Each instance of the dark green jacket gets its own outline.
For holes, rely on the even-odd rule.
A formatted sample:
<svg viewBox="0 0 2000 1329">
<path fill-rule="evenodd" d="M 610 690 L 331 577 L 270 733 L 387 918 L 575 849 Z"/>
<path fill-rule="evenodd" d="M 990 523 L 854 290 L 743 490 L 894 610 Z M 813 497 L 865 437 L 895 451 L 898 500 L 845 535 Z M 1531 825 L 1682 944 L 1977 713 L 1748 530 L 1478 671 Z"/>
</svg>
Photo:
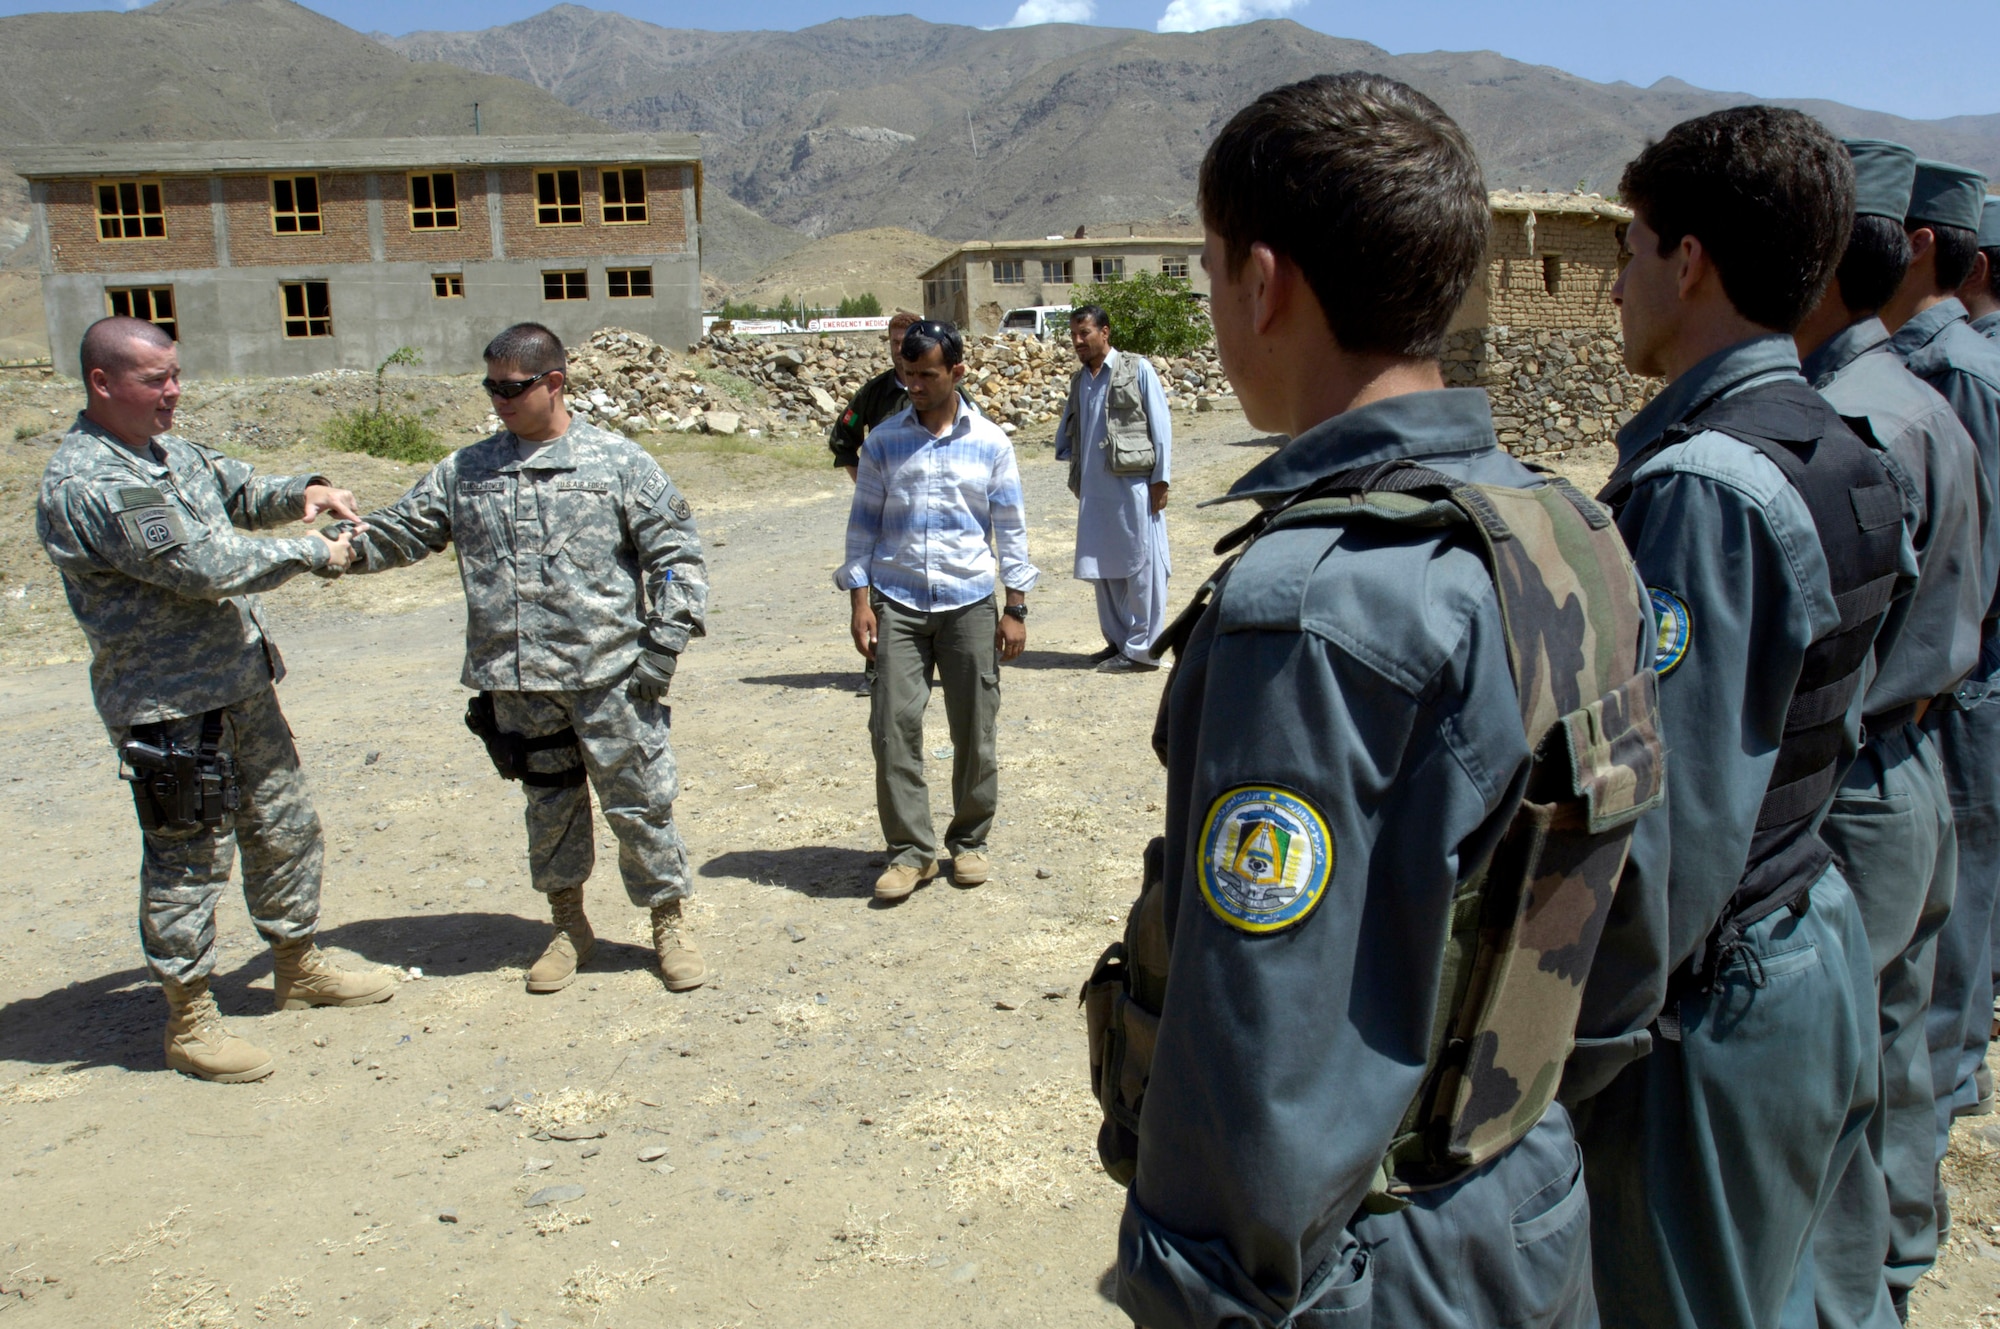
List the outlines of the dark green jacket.
<svg viewBox="0 0 2000 1329">
<path fill-rule="evenodd" d="M 883 421 L 909 404 L 908 396 L 892 368 L 884 371 L 865 383 L 835 421 L 829 433 L 828 445 L 837 467 L 858 466 L 860 451 L 867 433 Z"/>
</svg>

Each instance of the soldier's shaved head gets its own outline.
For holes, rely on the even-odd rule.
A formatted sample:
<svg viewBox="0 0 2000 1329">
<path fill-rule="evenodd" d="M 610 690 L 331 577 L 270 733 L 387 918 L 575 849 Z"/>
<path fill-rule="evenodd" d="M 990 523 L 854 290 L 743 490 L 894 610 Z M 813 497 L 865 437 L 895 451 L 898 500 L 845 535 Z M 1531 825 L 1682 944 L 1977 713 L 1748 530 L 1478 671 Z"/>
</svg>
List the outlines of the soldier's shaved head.
<svg viewBox="0 0 2000 1329">
<path fill-rule="evenodd" d="M 80 375 L 87 385 L 94 368 L 113 373 L 131 368 L 136 360 L 135 347 L 171 348 L 174 344 L 173 338 L 156 324 L 130 317 L 113 316 L 98 320 L 86 330 L 79 349 Z"/>
<path fill-rule="evenodd" d="M 566 369 L 566 353 L 560 338 L 545 326 L 534 323 L 522 323 L 508 327 L 494 337 L 484 350 L 483 358 L 492 363 L 511 367 L 529 375 L 560 371 Z"/>
</svg>

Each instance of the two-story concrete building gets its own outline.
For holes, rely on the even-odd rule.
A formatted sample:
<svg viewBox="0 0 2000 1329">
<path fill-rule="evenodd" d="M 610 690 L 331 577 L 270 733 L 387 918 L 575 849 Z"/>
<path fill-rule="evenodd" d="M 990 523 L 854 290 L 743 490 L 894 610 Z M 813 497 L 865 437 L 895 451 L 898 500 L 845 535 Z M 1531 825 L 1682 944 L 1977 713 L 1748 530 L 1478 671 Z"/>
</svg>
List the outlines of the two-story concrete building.
<svg viewBox="0 0 2000 1329">
<path fill-rule="evenodd" d="M 1141 272 L 1162 273 L 1187 280 L 1205 298 L 1210 288 L 1199 263 L 1201 231 L 1191 228 L 1176 233 L 1133 234 L 1121 224 L 1128 234 L 1052 236 L 1038 240 L 969 242 L 922 274 L 925 317 L 948 320 L 976 335 L 997 333 L 1006 310 L 1025 306 L 1069 304 L 1073 289 Z"/>
<path fill-rule="evenodd" d="M 668 344 L 688 344 L 700 335 L 699 233 L 701 176 L 697 136 L 607 134 L 205 143 L 144 143 L 16 149 L 15 168 L 29 181 L 50 343 L 58 370 L 76 374 L 78 340 L 91 321 L 114 312 L 151 320 L 181 339 L 183 368 L 203 377 L 293 375 L 340 367 L 370 369 L 401 345 L 414 346 L 436 369 L 477 368 L 480 348 L 501 326 L 527 319 L 547 324 L 569 343 L 614 322 Z"/>
</svg>

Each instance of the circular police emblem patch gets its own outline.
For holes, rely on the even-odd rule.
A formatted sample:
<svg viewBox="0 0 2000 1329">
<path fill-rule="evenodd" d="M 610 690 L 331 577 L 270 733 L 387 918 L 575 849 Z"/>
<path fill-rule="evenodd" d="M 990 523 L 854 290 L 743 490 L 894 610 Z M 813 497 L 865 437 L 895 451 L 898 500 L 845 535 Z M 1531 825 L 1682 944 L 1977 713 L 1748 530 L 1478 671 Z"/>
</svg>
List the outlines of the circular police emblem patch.
<svg viewBox="0 0 2000 1329">
<path fill-rule="evenodd" d="M 1648 592 L 1657 620 L 1657 633 L 1654 666 L 1656 673 L 1663 676 L 1671 672 L 1686 655 L 1691 639 L 1691 616 L 1685 601 L 1672 592 L 1650 587 Z"/>
<path fill-rule="evenodd" d="M 1316 809 L 1295 794 L 1270 786 L 1251 785 L 1234 787 L 1220 795 L 1209 811 L 1203 830 L 1199 872 L 1201 890 L 1209 906 L 1222 921 L 1242 931 L 1267 934 L 1303 920 L 1318 905 L 1335 865 L 1334 845 L 1326 823 Z"/>
</svg>

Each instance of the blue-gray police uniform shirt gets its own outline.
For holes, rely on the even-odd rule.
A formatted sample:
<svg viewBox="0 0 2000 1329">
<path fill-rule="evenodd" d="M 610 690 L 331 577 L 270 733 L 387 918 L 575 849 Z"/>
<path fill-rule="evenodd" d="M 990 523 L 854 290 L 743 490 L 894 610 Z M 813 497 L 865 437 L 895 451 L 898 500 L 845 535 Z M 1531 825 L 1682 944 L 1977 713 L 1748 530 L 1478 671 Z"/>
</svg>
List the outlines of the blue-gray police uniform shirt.
<svg viewBox="0 0 2000 1329">
<path fill-rule="evenodd" d="M 1966 321 L 1966 309 L 1956 298 L 1947 298 L 1914 316 L 1891 336 L 1890 348 L 1903 358 L 1911 372 L 1942 394 L 1971 437 L 1978 457 L 1982 584 L 1989 620 L 1995 613 L 1995 599 L 2000 596 L 2000 345 L 1976 333 Z"/>
<path fill-rule="evenodd" d="M 1996 311 L 1970 321 L 1969 327 L 1991 340 L 2000 341 L 2000 311 Z"/>
<path fill-rule="evenodd" d="M 1911 594 L 1899 601 L 1877 642 L 1863 713 L 1873 715 L 1934 697 L 1953 688 L 1977 663 L 1986 600 L 1982 597 L 1977 459 L 1972 441 L 1944 398 L 1912 374 L 1889 346 L 1889 335 L 1879 319 L 1868 317 L 1841 331 L 1807 357 L 1801 369 L 1814 387 L 1843 417 L 1865 419 L 1906 492 L 1906 520 L 1917 562 L 1918 580 Z"/>
<path fill-rule="evenodd" d="M 1669 913 L 1667 964 L 1677 968 L 1706 940 L 1745 873 L 1758 814 L 1772 774 L 1789 705 L 1809 646 L 1839 625 L 1827 565 L 1807 504 L 1774 463 L 1736 438 L 1706 430 L 1662 449 L 1630 473 L 1631 489 L 1618 508 L 1617 522 L 1652 598 L 1659 627 L 1659 731 L 1669 753 L 1666 804 L 1643 817 L 1635 831 L 1628 877 L 1664 881 Z M 1789 336 L 1769 334 L 1718 351 L 1673 381 L 1618 433 L 1619 485 L 1630 460 L 1712 401 L 1752 387 L 1801 375 L 1796 348 Z M 1858 748 L 1859 704 L 1848 715 L 1847 752 Z M 1913 582 L 1917 565 L 1905 531 L 1902 572 Z M 1620 921 L 1614 913 L 1606 942 L 1617 947 Z"/>
<path fill-rule="evenodd" d="M 1454 887 L 1490 854 L 1519 804 L 1529 760 L 1493 576 L 1469 533 L 1358 523 L 1278 529 L 1258 539 L 1232 568 L 1179 657 L 1154 738 L 1168 769 L 1163 897 L 1170 957 L 1155 1060 L 1138 1131 L 1138 1162 L 1119 1238 L 1119 1303 L 1147 1326 L 1278 1325 L 1338 1267 L 1354 1217 L 1423 1076 Z M 1349 467 L 1404 457 L 1462 479 L 1523 487 L 1537 479 L 1497 447 L 1484 392 L 1442 389 L 1372 403 L 1310 429 L 1242 477 L 1231 496 L 1272 500 Z M 1317 831 L 1284 846 L 1296 881 L 1324 881 L 1309 910 L 1271 933 L 1247 932 L 1211 903 L 1204 865 L 1227 853 L 1225 825 L 1266 799 Z M 1637 1024 L 1606 1031 L 1603 1002 L 1584 1021 L 1610 1033 L 1638 1032 L 1657 1008 L 1662 972 L 1641 975 L 1653 990 L 1627 999 Z"/>
<path fill-rule="evenodd" d="M 283 661 L 267 636 L 255 593 L 274 588 L 301 572 L 325 573 L 331 546 L 317 535 L 253 540 L 236 532 L 297 522 L 303 514 L 306 488 L 323 477 L 259 477 L 251 465 L 168 433 L 155 437 L 150 453 L 141 456 L 80 413 L 45 468 L 37 509 L 37 535 L 62 578 L 69 604 L 90 645 L 92 694 L 104 722 L 114 729 L 197 715 L 251 696 L 283 676 Z"/>
</svg>

